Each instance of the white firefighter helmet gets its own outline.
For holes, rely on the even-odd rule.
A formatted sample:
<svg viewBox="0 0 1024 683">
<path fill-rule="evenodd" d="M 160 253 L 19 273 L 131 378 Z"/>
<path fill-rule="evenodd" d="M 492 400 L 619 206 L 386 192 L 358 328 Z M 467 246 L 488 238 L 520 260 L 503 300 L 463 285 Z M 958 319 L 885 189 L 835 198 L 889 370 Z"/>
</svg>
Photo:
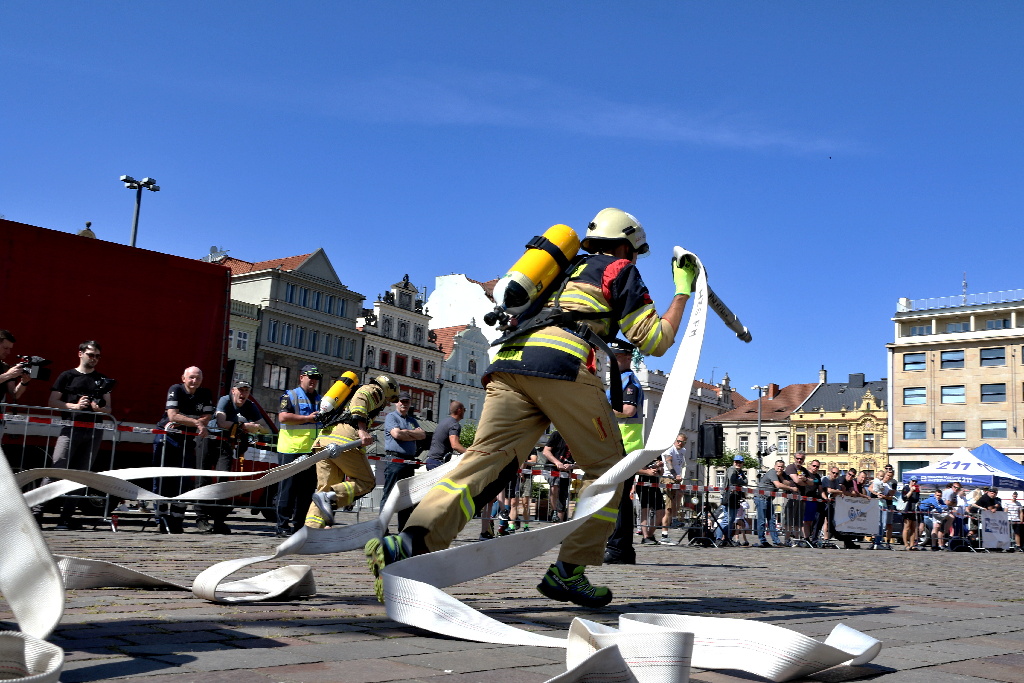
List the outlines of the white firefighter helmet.
<svg viewBox="0 0 1024 683">
<path fill-rule="evenodd" d="M 384 393 L 385 399 L 387 402 L 392 403 L 398 399 L 399 389 L 398 385 L 390 376 L 384 375 L 378 375 L 373 381 L 380 386 Z"/>
<path fill-rule="evenodd" d="M 642 225 L 633 215 L 616 208 L 606 208 L 599 212 L 589 224 L 584 238 L 581 245 L 584 250 L 593 253 L 615 242 L 627 241 L 639 256 L 646 253 L 649 249 L 646 239 L 646 234 Z"/>
</svg>

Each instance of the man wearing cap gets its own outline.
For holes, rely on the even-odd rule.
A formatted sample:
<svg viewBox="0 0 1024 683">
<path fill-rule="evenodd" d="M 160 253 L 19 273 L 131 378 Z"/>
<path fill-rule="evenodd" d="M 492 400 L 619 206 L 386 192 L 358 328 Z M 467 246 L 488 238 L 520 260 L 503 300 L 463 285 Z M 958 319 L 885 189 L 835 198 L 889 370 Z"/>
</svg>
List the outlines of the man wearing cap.
<svg viewBox="0 0 1024 683">
<path fill-rule="evenodd" d="M 619 368 L 622 387 L 622 412 L 612 410 L 617 418 L 625 454 L 643 448 L 644 444 L 643 429 L 645 396 L 641 385 L 632 369 L 634 346 L 625 340 L 614 339 L 609 344 Z M 635 522 L 634 504 L 630 496 L 634 483 L 635 474 L 623 482 L 618 514 L 614 529 L 606 544 L 604 562 L 612 564 L 636 564 L 636 554 L 633 545 L 633 530 Z M 662 543 L 668 543 L 666 514 L 666 519 L 654 520 L 655 524 L 662 522 Z M 646 527 L 644 537 L 653 539 L 653 531 Z"/>
<path fill-rule="evenodd" d="M 243 455 L 248 446 L 247 434 L 265 433 L 270 431 L 256 405 L 250 400 L 251 384 L 243 379 L 234 383 L 229 394 L 220 397 L 214 412 L 214 422 L 221 431 L 216 440 L 211 441 L 202 458 L 201 469 L 230 472 L 233 460 Z M 231 512 L 231 506 L 224 504 L 197 506 L 198 515 L 196 523 L 197 530 L 226 535 L 231 531 L 224 521 Z M 200 478 L 200 486 L 216 482 L 211 478 Z"/>
<path fill-rule="evenodd" d="M 725 481 L 728 491 L 724 497 L 727 513 L 727 518 L 723 532 L 726 545 L 732 545 L 732 535 L 736 517 L 741 501 L 746 495 L 741 488 L 747 485 L 747 474 L 743 465 L 745 458 L 741 453 L 737 453 L 734 457 L 732 466 L 727 469 L 725 475 Z"/>
<path fill-rule="evenodd" d="M 384 425 L 386 455 L 390 458 L 408 461 L 416 460 L 417 450 L 417 442 L 425 438 L 425 433 L 414 416 L 410 413 L 411 397 L 408 392 L 402 390 L 394 406 L 395 410 L 386 415 Z M 385 470 L 381 506 L 383 507 L 393 487 L 399 480 L 413 476 L 418 465 L 401 462 L 389 462 Z M 407 509 L 398 513 L 399 532 L 403 529 L 412 509 Z"/>
<path fill-rule="evenodd" d="M 300 370 L 299 387 L 289 390 L 281 396 L 278 418 L 280 426 L 278 441 L 278 451 L 282 465 L 289 464 L 302 454 L 310 453 L 318 433 L 318 408 L 320 400 L 318 389 L 322 374 L 314 364 L 306 364 Z M 307 468 L 280 483 L 277 500 L 277 537 L 288 536 L 304 524 L 305 515 L 316 486 L 316 476 L 314 468 Z"/>
</svg>

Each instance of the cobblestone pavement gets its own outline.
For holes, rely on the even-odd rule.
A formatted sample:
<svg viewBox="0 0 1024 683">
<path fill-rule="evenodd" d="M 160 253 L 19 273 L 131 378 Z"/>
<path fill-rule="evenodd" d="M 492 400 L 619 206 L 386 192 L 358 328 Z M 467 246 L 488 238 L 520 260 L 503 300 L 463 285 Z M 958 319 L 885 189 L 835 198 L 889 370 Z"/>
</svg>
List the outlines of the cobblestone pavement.
<svg viewBox="0 0 1024 683">
<path fill-rule="evenodd" d="M 594 582 L 611 586 L 617 599 L 604 610 L 573 609 L 540 596 L 534 588 L 556 551 L 514 568 L 449 590 L 453 595 L 493 617 L 532 630 L 564 634 L 574 615 L 613 625 L 623 612 L 702 614 L 761 620 L 823 638 L 839 621 L 882 640 L 885 648 L 871 666 L 835 669 L 811 680 L 836 681 L 859 679 L 894 682 L 998 681 L 1024 683 L 1024 595 L 1015 580 L 1024 565 L 1024 554 L 875 551 L 637 546 L 639 565 L 598 567 L 587 572 Z M 302 601 L 237 605 L 210 604 L 178 590 L 69 590 L 65 616 L 50 640 L 67 650 L 63 681 L 145 680 L 149 683 L 370 682 L 542 682 L 564 671 L 564 650 L 475 643 L 445 638 L 390 621 L 372 595 L 372 582 L 359 551 L 336 555 L 292 557 L 255 566 L 255 574 L 286 564 L 311 563 L 318 586 L 318 596 Z M 73 532 L 44 531 L 53 552 L 118 563 L 186 585 L 205 567 L 223 560 L 269 554 L 277 543 L 271 525 L 246 513 L 229 521 L 236 531 L 228 537 L 197 533 L 189 523 L 186 535 L 166 536 L 124 520 L 117 535 L 102 527 Z M 739 671 L 694 671 L 690 679 L 696 683 L 758 680 Z M 12 622 L 6 603 L 0 601 L 0 622 Z M 479 531 L 475 521 L 462 536 L 468 540 Z"/>
</svg>

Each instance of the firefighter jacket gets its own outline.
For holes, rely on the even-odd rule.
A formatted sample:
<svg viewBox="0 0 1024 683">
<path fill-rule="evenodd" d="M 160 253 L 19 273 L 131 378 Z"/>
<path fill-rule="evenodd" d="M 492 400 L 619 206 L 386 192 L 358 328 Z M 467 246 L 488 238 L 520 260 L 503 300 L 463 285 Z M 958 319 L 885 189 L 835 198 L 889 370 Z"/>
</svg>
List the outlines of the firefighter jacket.
<svg viewBox="0 0 1024 683">
<path fill-rule="evenodd" d="M 637 269 L 630 261 L 603 254 L 595 254 L 586 257 L 573 271 L 559 299 L 562 310 L 593 314 L 600 316 L 582 321 L 605 340 L 613 338 L 619 331 L 645 355 L 661 356 L 672 346 L 676 331 L 659 316 Z M 594 370 L 594 352 L 590 345 L 567 328 L 552 325 L 514 338 L 503 344 L 483 377 L 485 385 L 491 372 L 504 372 L 572 381 L 576 379 L 581 363 Z M 552 299 L 545 306 L 554 306 Z"/>
</svg>

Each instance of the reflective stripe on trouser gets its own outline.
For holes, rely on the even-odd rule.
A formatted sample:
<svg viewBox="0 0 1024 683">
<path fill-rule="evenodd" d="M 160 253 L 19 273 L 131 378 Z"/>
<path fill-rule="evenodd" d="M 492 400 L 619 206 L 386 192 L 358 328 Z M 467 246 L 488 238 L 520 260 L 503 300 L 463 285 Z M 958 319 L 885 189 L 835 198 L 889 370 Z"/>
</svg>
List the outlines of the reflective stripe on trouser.
<svg viewBox="0 0 1024 683">
<path fill-rule="evenodd" d="M 373 490 L 375 483 L 375 477 L 362 448 L 349 448 L 333 458 L 316 462 L 315 466 L 317 481 L 316 492 L 333 491 L 337 494 L 336 509 L 350 505 L 357 499 Z M 321 435 L 313 446 L 315 452 L 336 442 L 359 437 L 356 429 L 348 425 L 338 425 L 330 435 Z M 316 505 L 311 503 L 306 516 L 305 525 L 317 528 L 323 528 L 325 524 Z M 352 481 L 345 481 L 346 474 Z"/>
<path fill-rule="evenodd" d="M 450 476 L 431 489 L 416 508 L 405 528 L 417 527 L 424 532 L 423 542 L 430 551 L 446 548 L 474 514 L 473 501 L 513 461 L 522 465 L 550 421 L 565 439 L 576 459 L 577 466 L 585 471 L 584 488 L 617 463 L 622 457 L 621 439 L 601 382 L 582 366 L 575 382 L 498 372 L 492 374 L 474 442 Z M 594 566 L 602 564 L 605 543 L 614 526 L 619 499 L 618 492 L 603 510 L 592 516 L 562 542 L 559 557 L 564 562 Z"/>
</svg>

